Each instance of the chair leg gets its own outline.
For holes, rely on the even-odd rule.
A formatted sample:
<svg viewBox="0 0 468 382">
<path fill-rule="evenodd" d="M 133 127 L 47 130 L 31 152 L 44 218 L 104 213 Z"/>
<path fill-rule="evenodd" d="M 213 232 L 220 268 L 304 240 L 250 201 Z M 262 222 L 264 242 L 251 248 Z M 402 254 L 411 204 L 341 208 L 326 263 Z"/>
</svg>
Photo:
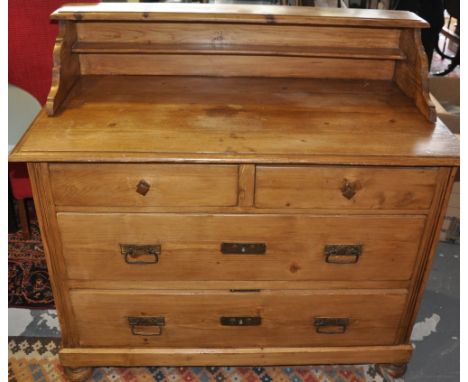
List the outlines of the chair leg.
<svg viewBox="0 0 468 382">
<path fill-rule="evenodd" d="M 29 224 L 26 206 L 25 199 L 18 199 L 17 201 L 20 224 L 20 225 L 22 232 L 23 239 L 27 240 L 30 239 L 30 235 Z"/>
<path fill-rule="evenodd" d="M 19 228 L 16 221 L 17 217 L 17 216 L 14 205 L 14 199 L 11 187 L 11 183 L 9 179 L 8 184 L 8 232 L 11 233 L 17 232 Z"/>
</svg>

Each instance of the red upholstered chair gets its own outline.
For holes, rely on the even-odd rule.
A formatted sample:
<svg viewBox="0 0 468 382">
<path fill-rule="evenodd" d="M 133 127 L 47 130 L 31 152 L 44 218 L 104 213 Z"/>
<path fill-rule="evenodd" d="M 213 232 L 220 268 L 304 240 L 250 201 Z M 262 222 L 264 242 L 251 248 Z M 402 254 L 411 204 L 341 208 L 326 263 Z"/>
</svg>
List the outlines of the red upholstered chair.
<svg viewBox="0 0 468 382">
<path fill-rule="evenodd" d="M 28 215 L 26 205 L 26 199 L 32 198 L 32 191 L 26 165 L 22 163 L 11 163 L 9 166 L 9 178 L 13 196 L 17 203 L 20 225 L 24 239 L 29 239 L 30 235 Z"/>
</svg>

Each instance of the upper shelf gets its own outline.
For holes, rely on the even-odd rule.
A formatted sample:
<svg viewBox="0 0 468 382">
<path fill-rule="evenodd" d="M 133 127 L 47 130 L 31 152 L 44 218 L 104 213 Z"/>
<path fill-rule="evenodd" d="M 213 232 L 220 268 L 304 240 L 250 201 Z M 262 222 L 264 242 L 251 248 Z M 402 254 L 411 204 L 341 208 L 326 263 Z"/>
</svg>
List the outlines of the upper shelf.
<svg viewBox="0 0 468 382">
<path fill-rule="evenodd" d="M 55 44 L 52 84 L 46 106 L 10 156 L 11 161 L 60 161 L 270 163 L 437 166 L 458 164 L 458 141 L 443 124 L 436 122 L 435 109 L 429 99 L 427 62 L 420 38 L 420 29 L 428 25 L 411 13 L 363 10 L 316 9 L 307 7 L 189 4 L 98 4 L 66 6 L 53 13 L 52 18 L 59 20 L 60 31 Z"/>
<path fill-rule="evenodd" d="M 76 5 L 64 6 L 52 14 L 52 18 L 59 20 L 60 30 L 54 50 L 53 80 L 46 107 L 49 116 L 55 115 L 63 104 L 77 80 L 82 76 L 97 75 L 238 77 L 277 78 L 382 80 L 394 82 L 413 102 L 426 119 L 434 123 L 436 119 L 435 109 L 429 98 L 427 75 L 427 61 L 420 39 L 420 28 L 428 27 L 426 22 L 410 12 L 278 6 L 196 4 L 101 3 L 92 5 Z"/>
<path fill-rule="evenodd" d="M 429 26 L 427 22 L 413 13 L 404 11 L 388 11 L 361 9 L 324 8 L 304 7 L 291 7 L 268 5 L 211 4 L 200 4 L 186 3 L 182 4 L 166 3 L 100 3 L 96 4 L 65 5 L 51 15 L 52 19 L 59 20 L 96 21 L 100 20 L 115 21 L 126 21 L 215 22 L 250 23 L 301 25 L 335 25 L 401 28 L 425 28 Z"/>
</svg>

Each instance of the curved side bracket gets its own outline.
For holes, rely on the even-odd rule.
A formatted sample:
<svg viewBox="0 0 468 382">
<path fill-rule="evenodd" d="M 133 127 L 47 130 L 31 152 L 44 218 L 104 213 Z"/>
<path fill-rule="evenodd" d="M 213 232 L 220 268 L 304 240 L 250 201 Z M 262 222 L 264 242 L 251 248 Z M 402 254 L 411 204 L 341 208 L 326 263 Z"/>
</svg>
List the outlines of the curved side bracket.
<svg viewBox="0 0 468 382">
<path fill-rule="evenodd" d="M 52 85 L 47 98 L 46 107 L 47 115 L 53 116 L 65 100 L 80 75 L 80 65 L 78 55 L 72 53 L 72 47 L 77 38 L 76 27 L 73 22 L 65 21 L 59 21 L 59 34 L 54 45 L 53 58 Z"/>
<path fill-rule="evenodd" d="M 400 48 L 406 56 L 406 60 L 396 62 L 394 75 L 394 79 L 399 88 L 409 97 L 414 99 L 416 106 L 427 119 L 431 122 L 436 122 L 437 116 L 435 107 L 430 98 L 429 94 L 428 65 L 427 58 L 422 45 L 420 29 L 404 29 L 401 31 L 400 44 Z"/>
</svg>

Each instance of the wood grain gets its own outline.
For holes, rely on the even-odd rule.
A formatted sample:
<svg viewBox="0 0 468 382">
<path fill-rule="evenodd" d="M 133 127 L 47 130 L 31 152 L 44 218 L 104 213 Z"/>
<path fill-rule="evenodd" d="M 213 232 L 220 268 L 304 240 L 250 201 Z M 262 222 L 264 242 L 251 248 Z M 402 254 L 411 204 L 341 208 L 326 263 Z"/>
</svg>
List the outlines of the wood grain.
<svg viewBox="0 0 468 382">
<path fill-rule="evenodd" d="M 432 207 L 433 211 L 429 217 L 430 224 L 426 232 L 426 236 L 424 241 L 426 245 L 423 249 L 423 255 L 418 266 L 415 270 L 415 275 L 413 279 L 414 284 L 412 288 L 414 292 L 410 297 L 410 303 L 408 306 L 408 311 L 405 315 L 406 319 L 404 323 L 407 329 L 402 335 L 403 341 L 409 341 L 411 334 L 411 329 L 415 322 L 419 307 L 421 303 L 425 288 L 429 275 L 432 263 L 438 243 L 442 226 L 454 181 L 457 175 L 458 168 L 454 167 L 446 169 L 444 175 L 440 181 L 440 189 L 437 200 L 436 198 Z"/>
<path fill-rule="evenodd" d="M 354 58 L 303 57 L 277 55 L 273 56 L 253 55 L 200 55 L 191 53 L 187 54 L 167 54 L 155 55 L 122 53 L 118 54 L 83 54 L 79 56 L 82 75 L 149 75 L 156 76 L 160 75 L 169 76 L 177 75 L 192 76 L 245 77 L 247 76 L 264 77 L 318 78 L 343 79 L 351 78 L 374 80 L 391 80 L 394 72 L 394 60 L 388 59 L 381 59 L 377 65 L 373 60 Z"/>
<path fill-rule="evenodd" d="M 119 347 L 194 347 L 306 346 L 393 345 L 397 328 L 406 300 L 406 291 L 341 291 L 337 292 L 321 291 L 264 291 L 253 294 L 235 294 L 220 291 L 152 292 L 95 291 L 75 290 L 71 294 L 81 346 L 88 347 L 98 346 Z M 137 336 L 132 334 L 127 319 L 131 316 L 165 316 L 165 323 L 161 336 Z M 317 333 L 313 325 L 314 317 L 348 317 L 351 323 L 344 333 L 334 335 Z M 220 325 L 220 316 L 262 316 L 261 325 L 240 327 Z"/>
<path fill-rule="evenodd" d="M 76 345 L 76 331 L 68 292 L 69 292 L 66 276 L 66 267 L 62 253 L 62 248 L 57 223 L 50 185 L 48 166 L 46 163 L 28 163 L 28 172 L 30 179 L 33 192 L 34 201 L 42 239 L 52 291 L 54 296 L 54 301 L 58 314 L 60 326 L 62 346 L 69 347 Z"/>
<path fill-rule="evenodd" d="M 54 45 L 53 58 L 54 66 L 52 72 L 52 81 L 51 88 L 48 95 L 45 107 L 49 116 L 54 115 L 68 96 L 81 73 L 80 64 L 78 56 L 71 54 L 72 47 L 77 38 L 76 27 L 74 23 L 63 20 L 59 22 L 59 34 Z"/>
<path fill-rule="evenodd" d="M 81 280 L 173 281 L 214 280 L 236 281 L 273 280 L 348 281 L 351 287 L 354 280 L 406 280 L 411 277 L 425 220 L 423 217 L 347 216 L 241 215 L 133 214 L 85 214 L 59 213 L 58 217 L 69 278 Z M 125 262 L 121 254 L 119 244 L 161 245 L 160 261 L 154 264 L 130 265 Z M 325 261 L 324 246 L 336 244 L 353 245 L 363 245 L 362 256 L 356 264 L 330 264 Z M 265 255 L 223 255 L 220 250 L 221 242 L 265 243 L 267 247 Z"/>
<path fill-rule="evenodd" d="M 253 45 L 243 45 L 237 44 L 229 45 L 203 44 L 197 43 L 189 44 L 185 43 L 179 44 L 120 43 L 99 43 L 78 42 L 72 49 L 73 53 L 84 54 L 153 54 L 158 55 L 171 54 L 205 55 L 260 56 L 303 57 L 339 58 L 350 59 L 391 60 L 405 60 L 405 55 L 398 49 L 372 48 L 331 48 L 327 47 L 287 46 Z"/>
<path fill-rule="evenodd" d="M 10 155 L 10 161 L 27 161 L 63 338 L 60 358 L 76 380 L 86 378 L 90 366 L 193 365 L 254 365 L 352 363 L 406 364 L 413 348 L 407 343 L 429 272 L 448 196 L 459 162 L 459 140 L 436 118 L 428 94 L 427 64 L 420 40 L 420 29 L 429 25 L 411 12 L 295 7 L 201 4 L 101 4 L 64 6 L 50 16 L 61 24 L 54 52 L 53 81 L 47 104 Z M 165 323 L 160 336 L 135 335 L 130 330 L 128 317 L 164 316 Z M 354 264 L 335 264 L 326 261 L 325 246 L 355 246 L 362 251 Z M 121 245 L 137 247 L 151 244 L 157 253 L 157 264 L 129 264 Z M 344 334 L 318 334 L 313 321 L 319 317 L 350 319 Z M 221 243 L 264 244 L 265 254 L 225 254 Z M 259 326 L 228 326 L 220 324 L 220 316 L 261 316 Z"/>
<path fill-rule="evenodd" d="M 255 23 L 261 24 L 335 25 L 385 27 L 399 28 L 403 27 L 414 28 L 425 28 L 429 26 L 424 20 L 413 13 L 397 11 L 355 10 L 328 8 L 296 7 L 289 7 L 262 5 L 258 6 L 234 4 L 116 4 L 97 3 L 99 4 L 73 5 L 63 6 L 52 14 L 51 18 L 57 20 L 63 19 L 81 21 L 95 20 L 118 21 L 132 20 L 137 21 L 205 22 Z"/>
<path fill-rule="evenodd" d="M 284 281 L 273 280 L 265 281 L 202 281 L 194 281 L 180 280 L 174 281 L 154 280 L 150 281 L 142 280 L 135 281 L 131 280 L 82 280 L 68 279 L 69 288 L 78 289 L 96 289 L 109 290 L 118 289 L 133 290 L 137 289 L 158 290 L 190 290 L 202 288 L 208 290 L 229 290 L 233 289 L 246 290 L 264 289 L 275 290 L 330 290 L 345 289 L 349 287 L 350 281 L 319 281 L 315 280 L 297 281 L 292 280 Z M 354 289 L 410 289 L 412 284 L 412 280 L 387 281 L 357 280 L 353 280 L 352 285 Z"/>
<path fill-rule="evenodd" d="M 421 40 L 421 35 L 419 30 L 402 30 L 400 40 L 400 48 L 408 58 L 405 61 L 397 62 L 395 68 L 394 79 L 396 83 L 403 91 L 407 95 L 414 100 L 416 105 L 423 115 L 431 122 L 435 122 L 437 118 L 435 107 L 431 100 L 429 95 L 428 66 L 427 58 Z"/>
<path fill-rule="evenodd" d="M 414 322 L 409 323 L 414 307 L 414 303 L 418 297 L 423 292 L 418 287 L 419 278 L 426 261 L 428 254 L 428 247 L 433 233 L 435 220 L 438 219 L 440 201 L 445 192 L 451 168 L 447 167 L 439 169 L 437 184 L 431 206 L 429 211 L 428 211 L 425 229 L 421 238 L 421 245 L 419 251 L 419 256 L 410 281 L 408 304 L 407 303 L 406 311 L 402 319 L 401 329 L 398 337 L 401 342 L 409 341 L 409 337 L 406 337 L 406 333 L 412 329 Z"/>
<path fill-rule="evenodd" d="M 400 30 L 392 28 L 373 28 L 365 26 L 359 28 L 353 27 L 337 26 L 331 27 L 327 26 L 261 25 L 222 23 L 185 23 L 182 29 L 179 23 L 158 22 L 154 23 L 122 22 L 116 23 L 95 21 L 91 23 L 76 23 L 78 40 L 74 47 L 74 51 L 79 51 L 80 47 L 93 46 L 89 44 L 101 44 L 99 53 L 105 52 L 106 44 L 125 44 L 130 48 L 135 49 L 142 46 L 164 46 L 176 49 L 182 44 L 194 44 L 207 45 L 211 47 L 241 46 L 254 48 L 263 46 L 272 49 L 303 47 L 308 48 L 345 49 L 346 53 L 350 53 L 350 49 L 374 49 L 378 51 L 382 49 L 398 49 L 400 40 Z"/>
<path fill-rule="evenodd" d="M 132 164 L 50 164 L 50 170 L 55 204 L 73 206 L 236 206 L 238 201 L 238 166 L 222 166 L 181 165 L 149 164 L 144 165 Z M 142 179 L 150 185 L 148 193 L 143 196 L 136 191 L 137 185 Z"/>
<path fill-rule="evenodd" d="M 324 209 L 331 208 L 347 210 L 368 208 L 375 210 L 400 209 L 428 209 L 431 204 L 438 176 L 438 169 L 430 168 L 409 169 L 405 168 L 377 168 L 355 167 L 292 167 L 258 166 L 256 172 L 256 186 L 255 205 L 259 208 L 311 208 Z M 346 184 L 354 189 L 354 196 L 347 198 L 343 193 L 343 188 Z"/>
<path fill-rule="evenodd" d="M 11 161 L 161 161 L 178 162 L 182 161 L 264 163 L 400 164 L 407 165 L 456 165 L 459 161 L 459 140 L 442 124 L 432 125 L 421 116 L 411 100 L 402 93 L 395 84 L 383 81 L 346 81 L 293 79 L 168 77 L 92 76 L 80 81 L 78 91 L 61 114 L 52 118 L 40 115 L 26 137 L 10 156 Z"/>
<path fill-rule="evenodd" d="M 239 165 L 239 189 L 238 193 L 239 199 L 238 205 L 242 208 L 243 207 L 253 207 L 254 203 L 255 191 L 255 172 L 256 170 L 255 165 Z"/>
<path fill-rule="evenodd" d="M 324 209 L 316 208 L 288 208 L 286 211 L 283 207 L 273 208 L 265 208 L 259 209 L 253 206 L 215 207 L 203 207 L 195 206 L 181 207 L 177 206 L 159 207 L 130 206 L 126 207 L 92 206 L 56 206 L 56 212 L 63 212 L 92 213 L 194 213 L 217 214 L 255 214 L 259 213 L 266 214 L 291 214 L 302 215 L 306 214 L 315 215 L 325 215 L 330 216 L 343 214 L 343 209 L 337 208 Z M 428 215 L 431 209 L 396 209 L 381 211 L 383 210 L 363 209 L 347 209 L 345 215 L 381 215 L 383 214 L 392 216 L 399 215 Z"/>
<path fill-rule="evenodd" d="M 337 363 L 344 364 L 380 363 L 387 362 L 404 363 L 410 359 L 413 347 L 409 344 L 391 346 L 314 347 L 277 347 L 221 348 L 62 348 L 59 354 L 62 365 L 92 366 L 101 364 L 112 366 L 152 366 L 156 365 L 163 366 L 184 365 L 188 366 L 211 365 L 225 366 L 227 364 L 235 366 L 288 365 L 333 364 Z"/>
</svg>

